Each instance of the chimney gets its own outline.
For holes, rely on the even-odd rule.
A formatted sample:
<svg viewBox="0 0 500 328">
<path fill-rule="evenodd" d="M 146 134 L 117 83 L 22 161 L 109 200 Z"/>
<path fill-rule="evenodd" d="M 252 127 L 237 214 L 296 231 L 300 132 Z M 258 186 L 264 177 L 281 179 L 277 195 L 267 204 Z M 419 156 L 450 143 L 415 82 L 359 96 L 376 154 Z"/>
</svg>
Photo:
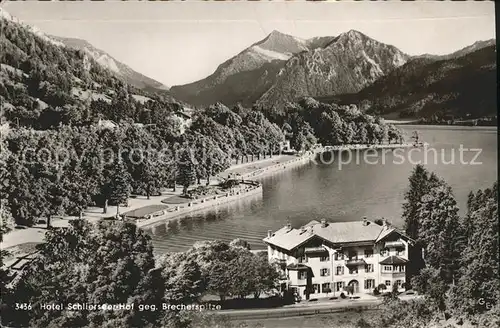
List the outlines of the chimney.
<svg viewBox="0 0 500 328">
<path fill-rule="evenodd" d="M 267 232 L 267 236 L 269 239 L 272 235 L 272 230 L 268 230 Z"/>
<path fill-rule="evenodd" d="M 323 227 L 323 228 L 327 226 L 327 224 L 326 219 L 322 219 L 321 222 L 321 227 Z"/>
<path fill-rule="evenodd" d="M 289 223 L 287 223 L 286 226 L 287 230 L 291 230 L 292 228 L 291 224 Z"/>
<path fill-rule="evenodd" d="M 383 225 L 383 227 L 388 227 L 389 225 L 388 221 L 386 221 L 388 220 L 384 218 L 382 219 Z"/>
<path fill-rule="evenodd" d="M 368 221 L 366 216 L 364 217 L 363 218 L 363 226 L 367 226 L 368 225 Z"/>
<path fill-rule="evenodd" d="M 306 227 L 305 226 L 301 226 L 300 231 L 301 229 L 301 233 L 304 233 L 306 231 Z"/>
</svg>

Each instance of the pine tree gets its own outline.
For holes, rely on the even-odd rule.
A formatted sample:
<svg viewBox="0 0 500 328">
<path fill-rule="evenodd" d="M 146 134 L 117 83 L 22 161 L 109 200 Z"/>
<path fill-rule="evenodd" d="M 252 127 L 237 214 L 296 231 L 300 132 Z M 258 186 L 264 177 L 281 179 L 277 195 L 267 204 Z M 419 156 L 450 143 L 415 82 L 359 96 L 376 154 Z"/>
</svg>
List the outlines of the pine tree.
<svg viewBox="0 0 500 328">
<path fill-rule="evenodd" d="M 196 170 L 195 161 L 189 149 L 182 149 L 177 165 L 177 174 L 176 178 L 179 183 L 183 186 L 183 194 L 186 195 L 189 187 L 191 185 L 196 181 Z"/>
<path fill-rule="evenodd" d="M 422 198 L 418 211 L 417 217 L 420 223 L 418 234 L 419 241 L 425 249 L 425 259 L 428 266 L 435 268 L 439 270 L 442 278 L 446 283 L 453 283 L 458 276 L 459 260 L 463 248 L 462 242 L 463 232 L 458 214 L 458 208 L 450 187 L 442 180 L 440 185 L 432 188 L 430 192 Z"/>
<path fill-rule="evenodd" d="M 483 195 L 486 194 L 490 196 L 479 201 L 474 199 L 476 209 L 467 216 L 471 223 L 468 241 L 460 259 L 460 277 L 456 286 L 452 288 L 449 298 L 448 308 L 458 314 L 464 314 L 472 315 L 484 312 L 488 310 L 485 304 L 487 302 L 492 305 L 499 302 L 500 296 L 500 286 L 498 282 L 499 270 L 498 247 L 498 206 L 497 185 L 496 182 L 493 188 L 477 194 Z M 481 298 L 485 303 L 480 302 Z"/>
<path fill-rule="evenodd" d="M 119 214 L 119 208 L 120 204 L 128 200 L 131 190 L 129 174 L 121 160 L 117 160 L 114 167 L 111 178 L 109 189 L 109 201 L 117 206 L 117 217 Z"/>
<path fill-rule="evenodd" d="M 403 212 L 402 217 L 404 221 L 404 226 L 406 234 L 416 242 L 409 250 L 409 256 L 411 259 L 407 272 L 409 282 L 412 277 L 418 274 L 421 269 L 425 266 L 422 257 L 422 245 L 419 241 L 419 231 L 421 223 L 421 218 L 419 215 L 421 201 L 423 196 L 428 194 L 433 186 L 438 184 L 439 180 L 434 173 L 430 173 L 421 165 L 417 165 L 413 170 L 409 178 L 409 187 L 405 194 L 405 202 L 403 205 Z"/>
</svg>

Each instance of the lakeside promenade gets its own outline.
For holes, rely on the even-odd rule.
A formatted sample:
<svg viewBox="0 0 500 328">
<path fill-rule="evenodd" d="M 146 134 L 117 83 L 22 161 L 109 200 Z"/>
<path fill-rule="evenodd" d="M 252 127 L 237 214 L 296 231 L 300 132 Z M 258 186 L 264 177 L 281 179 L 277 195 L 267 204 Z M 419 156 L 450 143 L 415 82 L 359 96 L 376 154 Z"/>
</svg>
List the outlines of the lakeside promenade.
<svg viewBox="0 0 500 328">
<path fill-rule="evenodd" d="M 231 197 L 228 199 L 218 198 L 216 202 L 207 201 L 203 206 L 188 206 L 190 200 L 179 197 L 182 193 L 182 188 L 178 187 L 176 193 L 170 190 L 162 192 L 161 196 L 151 196 L 149 200 L 144 196 L 137 196 L 129 199 L 127 207 L 120 207 L 120 213 L 127 212 L 151 205 L 163 205 L 167 204 L 171 208 L 179 207 L 179 211 L 173 212 L 169 212 L 169 215 L 149 221 L 143 221 L 137 222 L 138 227 L 142 227 L 186 215 L 196 211 L 205 209 L 235 200 L 245 196 L 254 194 L 262 191 L 260 183 L 258 187 L 249 189 L 244 194 L 241 190 L 239 197 Z M 293 155 L 276 155 L 271 158 L 267 158 L 251 162 L 234 165 L 211 181 L 212 186 L 227 178 L 232 177 L 240 179 L 246 179 L 276 172 L 279 168 L 284 169 L 293 166 L 298 162 L 308 163 L 307 157 L 300 157 Z M 3 236 L 3 240 L 0 244 L 1 249 L 8 250 L 23 245 L 31 246 L 42 242 L 46 231 L 45 224 L 28 227 L 23 227 L 23 229 L 14 229 Z M 95 222 L 103 218 L 113 216 L 116 212 L 116 207 L 109 206 L 107 213 L 103 213 L 102 207 L 90 207 L 85 210 L 81 217 L 91 222 Z M 51 222 L 52 227 L 65 227 L 69 225 L 69 221 L 78 218 L 74 216 L 67 216 L 65 217 L 54 217 Z M 25 252 L 13 250 L 15 255 Z M 204 185 L 206 181 L 202 180 L 200 185 Z"/>
</svg>

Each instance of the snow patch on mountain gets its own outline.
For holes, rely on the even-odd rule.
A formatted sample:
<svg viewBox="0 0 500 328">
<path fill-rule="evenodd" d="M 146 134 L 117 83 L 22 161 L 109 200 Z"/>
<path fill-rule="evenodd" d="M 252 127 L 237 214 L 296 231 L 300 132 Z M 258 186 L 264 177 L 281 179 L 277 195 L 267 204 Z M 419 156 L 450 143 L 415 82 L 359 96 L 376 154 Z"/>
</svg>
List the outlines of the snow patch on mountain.
<svg viewBox="0 0 500 328">
<path fill-rule="evenodd" d="M 274 59 L 281 60 L 288 60 L 291 56 L 291 55 L 274 51 L 265 49 L 259 46 L 253 46 L 251 49 L 259 54 L 272 60 Z"/>
</svg>

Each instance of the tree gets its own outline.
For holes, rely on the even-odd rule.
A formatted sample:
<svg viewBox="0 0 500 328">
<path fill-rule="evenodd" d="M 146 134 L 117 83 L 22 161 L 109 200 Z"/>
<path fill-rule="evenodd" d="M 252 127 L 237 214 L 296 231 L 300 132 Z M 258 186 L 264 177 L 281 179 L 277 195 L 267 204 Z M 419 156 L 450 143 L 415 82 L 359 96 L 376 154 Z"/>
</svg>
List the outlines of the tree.
<svg viewBox="0 0 500 328">
<path fill-rule="evenodd" d="M 115 163 L 113 172 L 110 180 L 109 191 L 109 199 L 111 203 L 117 206 L 117 211 L 116 215 L 118 218 L 119 212 L 119 207 L 122 203 L 127 201 L 130 195 L 131 188 L 130 183 L 130 177 L 128 172 L 127 172 L 123 163 L 119 158 Z"/>
<path fill-rule="evenodd" d="M 452 287 L 448 300 L 448 308 L 456 314 L 460 315 L 462 314 L 473 315 L 483 313 L 488 310 L 484 303 L 488 302 L 492 306 L 497 303 L 500 296 L 500 287 L 497 280 L 499 273 L 498 246 L 498 187 L 496 182 L 491 189 L 476 193 L 480 199 L 473 199 L 474 206 L 470 206 L 471 212 L 467 215 L 467 219 L 474 224 L 469 225 L 471 230 L 464 250 L 460 259 L 460 277 L 456 285 Z M 489 195 L 484 198 L 483 195 Z"/>
<path fill-rule="evenodd" d="M 255 255 L 247 250 L 241 249 L 236 257 L 232 260 L 229 263 L 230 270 L 232 278 L 231 283 L 231 294 L 240 298 L 245 298 L 246 296 L 256 292 L 255 261 Z"/>
<path fill-rule="evenodd" d="M 181 150 L 177 164 L 177 180 L 183 187 L 183 194 L 186 195 L 189 187 L 192 184 L 196 181 L 196 169 L 195 160 L 190 148 L 189 150 L 186 148 Z"/>
<path fill-rule="evenodd" d="M 100 326 L 105 322 L 109 327 L 118 326 L 148 326 L 157 321 L 158 313 L 149 311 L 138 311 L 138 304 L 154 304 L 159 308 L 164 291 L 160 275 L 154 266 L 153 250 L 150 237 L 134 225 L 115 221 L 101 221 L 93 225 L 83 220 L 73 220 L 68 229 L 47 231 L 45 243 L 41 244 L 39 254 L 35 260 L 28 264 L 22 275 L 13 288 L 13 292 L 7 301 L 7 311 L 3 312 L 4 323 L 10 323 L 15 326 L 46 327 L 62 327 L 77 326 L 81 327 Z M 131 303 L 135 304 L 134 310 L 105 311 L 84 309 L 72 312 L 66 306 L 64 310 L 47 311 L 41 308 L 39 304 L 55 304 L 57 303 L 106 304 Z M 23 315 L 14 307 L 17 302 L 31 303 L 33 307 L 31 311 L 22 311 Z"/>
<path fill-rule="evenodd" d="M 267 253 L 263 256 L 255 255 L 254 253 L 254 275 L 255 283 L 254 298 L 258 298 L 262 293 L 269 293 L 278 286 L 279 273 L 276 267 L 268 262 Z"/>
<path fill-rule="evenodd" d="M 157 265 L 162 268 L 162 277 L 165 283 L 165 294 L 164 298 L 168 303 L 175 304 L 188 304 L 196 302 L 205 290 L 205 284 L 201 270 L 198 264 L 193 258 L 189 258 L 185 253 L 170 253 L 162 256 L 158 261 Z"/>
<path fill-rule="evenodd" d="M 232 275 L 230 265 L 229 263 L 221 261 L 216 261 L 210 266 L 207 290 L 218 295 L 223 302 L 231 293 L 233 276 Z"/>
<path fill-rule="evenodd" d="M 439 180 L 436 175 L 427 171 L 421 164 L 415 166 L 409 178 L 409 187 L 405 193 L 403 207 L 403 212 L 402 217 L 404 221 L 404 227 L 406 234 L 416 242 L 409 250 L 409 256 L 412 260 L 408 268 L 408 280 L 411 281 L 411 278 L 419 272 L 424 267 L 424 263 L 421 255 L 423 246 L 420 242 L 419 234 L 419 230 L 422 223 L 422 218 L 420 215 L 420 207 L 423 196 L 428 194 L 433 187 L 438 184 Z"/>
<path fill-rule="evenodd" d="M 460 225 L 460 219 L 458 215 L 458 208 L 450 187 L 442 180 L 439 185 L 435 187 L 426 195 L 421 200 L 418 212 L 418 216 L 421 223 L 418 233 L 419 235 L 419 240 L 425 249 L 425 258 L 427 265 L 440 271 L 441 277 L 445 283 L 453 283 L 458 277 L 459 261 L 463 248 L 461 241 L 463 235 L 463 231 Z"/>
</svg>

